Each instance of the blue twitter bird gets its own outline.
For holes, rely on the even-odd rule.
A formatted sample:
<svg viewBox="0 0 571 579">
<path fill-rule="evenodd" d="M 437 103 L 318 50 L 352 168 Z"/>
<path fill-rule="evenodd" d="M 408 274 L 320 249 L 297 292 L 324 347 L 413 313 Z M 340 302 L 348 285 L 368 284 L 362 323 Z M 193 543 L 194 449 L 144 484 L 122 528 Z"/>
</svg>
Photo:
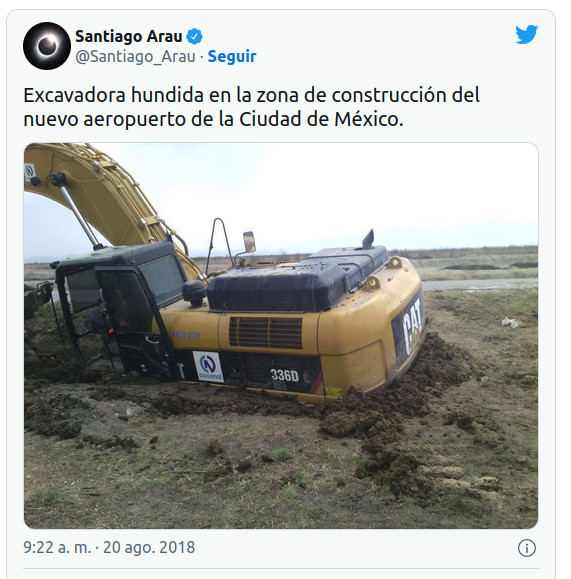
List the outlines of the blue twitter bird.
<svg viewBox="0 0 571 579">
<path fill-rule="evenodd" d="M 535 37 L 538 26 L 533 25 L 529 25 L 526 30 L 524 30 L 516 26 L 516 32 L 519 39 L 516 43 L 522 44 L 526 44 L 532 41 Z"/>
</svg>

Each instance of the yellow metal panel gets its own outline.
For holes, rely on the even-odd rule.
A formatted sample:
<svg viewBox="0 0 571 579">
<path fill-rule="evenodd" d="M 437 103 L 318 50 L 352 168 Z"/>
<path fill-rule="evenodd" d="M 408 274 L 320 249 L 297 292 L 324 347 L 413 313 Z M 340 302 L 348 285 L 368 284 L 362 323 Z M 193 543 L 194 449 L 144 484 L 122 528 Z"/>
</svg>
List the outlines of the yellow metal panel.
<svg viewBox="0 0 571 579">
<path fill-rule="evenodd" d="M 403 259 L 393 268 L 385 269 L 369 278 L 363 288 L 358 291 L 333 310 L 321 314 L 319 323 L 318 344 L 326 392 L 330 395 L 343 395 L 352 386 L 360 390 L 369 390 L 393 379 L 402 369 L 398 368 L 391 322 L 413 297 L 420 287 L 420 279 L 407 260 Z"/>
<path fill-rule="evenodd" d="M 219 332 L 218 328 L 220 320 L 220 314 L 210 313 L 206 308 L 196 309 L 190 309 L 188 302 L 177 302 L 176 308 L 170 307 L 160 311 L 174 349 L 193 349 L 220 350 L 221 346 L 218 338 Z"/>
<path fill-rule="evenodd" d="M 388 379 L 387 366 L 383 349 L 383 343 L 379 341 L 345 355 L 335 356 L 322 356 L 321 361 L 325 389 L 328 396 L 343 396 L 352 386 L 359 390 L 366 391 L 379 386 Z"/>
</svg>

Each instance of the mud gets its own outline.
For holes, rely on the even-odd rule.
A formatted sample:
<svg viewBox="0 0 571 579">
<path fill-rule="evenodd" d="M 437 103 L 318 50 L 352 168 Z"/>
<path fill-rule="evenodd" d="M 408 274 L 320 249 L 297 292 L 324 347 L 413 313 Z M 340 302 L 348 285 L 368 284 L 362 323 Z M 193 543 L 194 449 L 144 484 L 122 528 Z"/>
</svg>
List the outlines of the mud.
<svg viewBox="0 0 571 579">
<path fill-rule="evenodd" d="M 336 437 L 355 436 L 365 439 L 362 447 L 368 456 L 365 463 L 355 472 L 359 478 L 372 477 L 382 485 L 386 485 L 397 497 L 402 494 L 408 494 L 421 504 L 430 498 L 434 490 L 429 478 L 419 471 L 420 461 L 399 444 L 404 432 L 404 423 L 407 418 L 428 416 L 431 412 L 431 403 L 441 400 L 447 388 L 454 387 L 471 378 L 480 378 L 482 374 L 472 356 L 460 347 L 448 344 L 434 332 L 429 332 L 421 352 L 408 373 L 401 379 L 391 384 L 387 389 L 367 394 L 353 390 L 347 397 L 333 403 L 321 425 L 321 431 Z"/>
<path fill-rule="evenodd" d="M 25 324 L 26 523 L 37 528 L 518 528 L 534 526 L 537 514 L 537 291 L 488 292 L 483 296 L 442 291 L 426 297 L 430 329 L 420 354 L 406 376 L 386 389 L 366 394 L 354 390 L 346 397 L 319 407 L 261 394 L 190 384 L 159 382 L 132 374 L 122 375 L 107 369 L 89 370 L 74 361 L 72 349 L 59 335 L 49 317 L 40 312 Z M 517 331 L 500 326 L 503 315 L 519 318 Z"/>
</svg>

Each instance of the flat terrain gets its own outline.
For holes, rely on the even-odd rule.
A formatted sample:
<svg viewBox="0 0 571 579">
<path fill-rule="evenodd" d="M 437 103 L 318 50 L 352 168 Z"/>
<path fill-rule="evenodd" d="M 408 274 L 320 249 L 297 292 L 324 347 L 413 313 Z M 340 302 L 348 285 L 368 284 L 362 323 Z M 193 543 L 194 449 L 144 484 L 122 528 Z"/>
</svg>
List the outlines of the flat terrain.
<svg viewBox="0 0 571 579">
<path fill-rule="evenodd" d="M 62 344 L 48 309 L 35 314 L 25 325 L 25 521 L 32 528 L 531 528 L 537 520 L 537 293 L 536 289 L 491 291 L 438 291 L 425 293 L 429 333 L 418 359 L 404 378 L 387 389 L 367 395 L 355 393 L 322 409 L 262 395 L 191 384 L 167 383 L 74 366 L 69 347 Z M 509 269 L 533 276 L 535 248 L 508 248 L 471 254 L 428 252 L 411 256 L 424 277 L 489 275 Z M 517 320 L 517 327 L 501 324 L 505 316 Z"/>
</svg>

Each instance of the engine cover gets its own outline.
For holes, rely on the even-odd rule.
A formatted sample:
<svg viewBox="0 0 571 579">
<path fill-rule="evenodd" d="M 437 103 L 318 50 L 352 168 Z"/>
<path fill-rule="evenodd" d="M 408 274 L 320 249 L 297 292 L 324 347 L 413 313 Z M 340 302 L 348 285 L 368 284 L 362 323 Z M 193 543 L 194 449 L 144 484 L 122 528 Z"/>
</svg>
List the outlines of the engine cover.
<svg viewBox="0 0 571 579">
<path fill-rule="evenodd" d="M 383 246 L 369 249 L 358 249 L 344 248 L 326 249 L 314 254 L 294 265 L 281 265 L 270 267 L 241 267 L 214 278 L 207 286 L 207 296 L 211 310 L 216 311 L 249 312 L 321 312 L 333 308 L 352 291 L 356 289 L 368 276 L 384 266 L 389 259 L 388 253 Z"/>
</svg>

